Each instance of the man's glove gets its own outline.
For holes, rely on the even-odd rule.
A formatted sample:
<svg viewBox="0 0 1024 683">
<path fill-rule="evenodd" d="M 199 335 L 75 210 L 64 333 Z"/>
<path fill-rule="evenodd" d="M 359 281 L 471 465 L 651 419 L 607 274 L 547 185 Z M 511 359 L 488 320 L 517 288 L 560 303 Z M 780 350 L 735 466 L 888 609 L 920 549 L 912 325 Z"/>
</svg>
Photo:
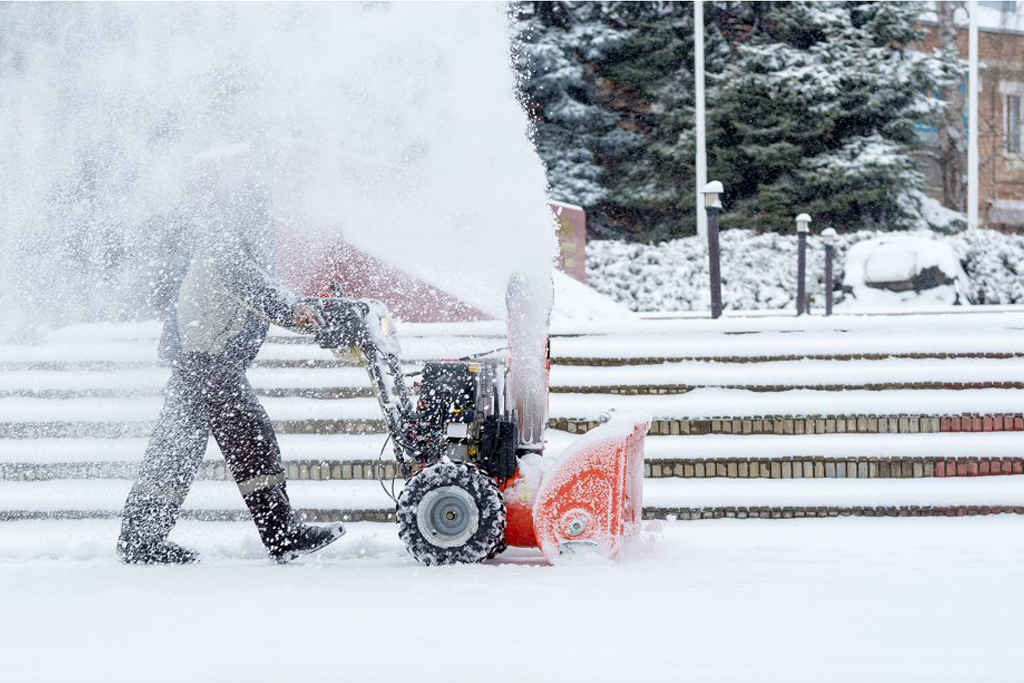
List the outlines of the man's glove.
<svg viewBox="0 0 1024 683">
<path fill-rule="evenodd" d="M 292 309 L 292 326 L 301 332 L 309 333 L 313 333 L 319 330 L 324 324 L 324 320 L 318 311 L 311 305 L 304 303 L 299 303 Z"/>
</svg>

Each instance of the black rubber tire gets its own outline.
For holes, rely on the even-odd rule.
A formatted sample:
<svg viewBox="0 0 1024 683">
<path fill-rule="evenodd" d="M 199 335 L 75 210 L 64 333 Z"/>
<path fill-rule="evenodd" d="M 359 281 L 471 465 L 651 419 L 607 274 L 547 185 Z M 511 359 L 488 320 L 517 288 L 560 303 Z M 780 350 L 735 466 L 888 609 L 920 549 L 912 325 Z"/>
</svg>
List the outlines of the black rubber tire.
<svg viewBox="0 0 1024 683">
<path fill-rule="evenodd" d="M 426 468 L 409 479 L 398 498 L 396 515 L 400 537 L 413 557 L 425 565 L 440 565 L 478 563 L 494 556 L 505 547 L 506 510 L 503 497 L 495 482 L 473 465 L 445 459 Z M 447 486 L 455 486 L 468 493 L 476 504 L 478 517 L 476 530 L 462 545 L 451 547 L 439 547 L 423 534 L 418 523 L 417 512 L 424 497 L 433 490 Z"/>
</svg>

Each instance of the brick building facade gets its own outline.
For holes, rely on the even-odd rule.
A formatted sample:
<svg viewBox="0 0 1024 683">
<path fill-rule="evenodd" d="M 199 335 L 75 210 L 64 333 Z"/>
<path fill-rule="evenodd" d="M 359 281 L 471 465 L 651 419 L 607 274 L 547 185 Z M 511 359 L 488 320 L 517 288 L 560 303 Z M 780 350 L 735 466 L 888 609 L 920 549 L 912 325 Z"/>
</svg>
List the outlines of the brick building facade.
<svg viewBox="0 0 1024 683">
<path fill-rule="evenodd" d="M 979 101 L 979 215 L 984 226 L 1015 231 L 1024 231 L 1024 2 L 979 2 L 979 70 L 980 78 Z M 925 165 L 929 194 L 942 198 L 941 176 L 936 155 L 929 153 Z M 929 12 L 923 22 L 927 35 L 921 48 L 929 50 L 939 47 L 939 29 L 934 12 Z M 960 9 L 956 14 L 958 52 L 966 62 L 968 54 L 968 32 L 966 14 Z M 967 137 L 966 80 L 963 85 L 963 140 Z M 938 138 L 934 129 L 924 133 L 931 152 L 936 148 Z"/>
</svg>

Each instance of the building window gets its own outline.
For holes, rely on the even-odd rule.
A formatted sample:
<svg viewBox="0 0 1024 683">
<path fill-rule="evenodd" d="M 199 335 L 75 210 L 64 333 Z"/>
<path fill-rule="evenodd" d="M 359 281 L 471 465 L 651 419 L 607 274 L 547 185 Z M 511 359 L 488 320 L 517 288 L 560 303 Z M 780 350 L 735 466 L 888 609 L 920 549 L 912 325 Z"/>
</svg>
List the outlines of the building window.
<svg viewBox="0 0 1024 683">
<path fill-rule="evenodd" d="M 1006 95 L 1006 147 L 1008 152 L 1015 153 L 1019 153 L 1022 151 L 1021 136 L 1021 95 Z"/>
<path fill-rule="evenodd" d="M 983 7 L 997 10 L 1004 14 L 1015 14 L 1017 2 L 1014 0 L 981 0 L 978 4 Z"/>
</svg>

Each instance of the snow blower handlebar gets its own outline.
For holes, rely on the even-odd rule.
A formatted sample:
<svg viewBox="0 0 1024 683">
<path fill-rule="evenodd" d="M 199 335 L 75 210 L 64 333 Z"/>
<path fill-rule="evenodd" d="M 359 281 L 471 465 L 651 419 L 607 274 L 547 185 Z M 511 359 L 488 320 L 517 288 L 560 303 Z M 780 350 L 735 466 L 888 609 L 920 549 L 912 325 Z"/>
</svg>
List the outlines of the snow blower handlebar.
<svg viewBox="0 0 1024 683">
<path fill-rule="evenodd" d="M 361 355 L 386 422 L 388 430 L 395 444 L 396 455 L 405 475 L 409 461 L 417 456 L 417 446 L 408 428 L 413 412 L 412 402 L 399 359 L 400 347 L 386 307 L 383 303 L 369 299 L 345 298 L 336 286 L 332 292 L 334 296 L 310 299 L 308 303 L 314 306 L 320 314 L 324 323 L 315 335 L 315 341 L 320 347 L 331 350 L 338 357 Z"/>
<path fill-rule="evenodd" d="M 439 460 L 442 456 L 473 463 L 500 481 L 510 478 L 516 470 L 516 419 L 507 396 L 506 367 L 504 361 L 492 359 L 435 361 L 427 362 L 420 373 L 419 397 L 414 401 L 401 367 L 399 343 L 385 304 L 375 300 L 346 298 L 336 286 L 329 297 L 310 299 L 325 322 L 314 338 L 319 346 L 332 350 L 339 357 L 360 357 L 365 365 L 395 447 L 396 455 L 404 477 L 408 479 L 416 470 Z"/>
</svg>

